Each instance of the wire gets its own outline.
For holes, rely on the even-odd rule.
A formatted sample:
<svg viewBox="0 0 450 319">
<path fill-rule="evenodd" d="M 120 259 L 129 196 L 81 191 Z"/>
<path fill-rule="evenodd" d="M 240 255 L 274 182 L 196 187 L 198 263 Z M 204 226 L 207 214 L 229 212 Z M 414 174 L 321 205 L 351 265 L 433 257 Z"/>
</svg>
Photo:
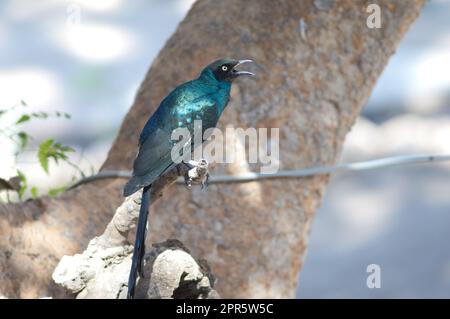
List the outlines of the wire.
<svg viewBox="0 0 450 319">
<path fill-rule="evenodd" d="M 98 172 L 96 175 L 87 176 L 77 181 L 73 184 L 68 187 L 68 189 L 72 189 L 77 187 L 83 184 L 85 184 L 96 180 L 114 178 L 122 178 L 127 179 L 131 177 L 132 176 L 130 171 L 118 170 L 106 170 Z"/>
<path fill-rule="evenodd" d="M 242 183 L 249 182 L 272 179 L 282 179 L 308 177 L 310 176 L 328 174 L 352 171 L 361 171 L 387 167 L 414 164 L 450 161 L 450 155 L 403 155 L 358 162 L 340 164 L 333 166 L 323 166 L 290 170 L 282 170 L 272 174 L 267 174 L 251 172 L 237 175 L 218 175 L 210 177 L 208 183 L 211 184 L 234 183 Z M 127 179 L 131 177 L 131 172 L 120 170 L 104 170 L 95 175 L 83 178 L 78 181 L 69 187 L 69 189 L 74 188 L 80 185 L 91 182 L 95 180 L 111 178 L 125 178 Z M 184 184 L 184 178 L 179 178 L 177 181 L 178 184 Z"/>
</svg>

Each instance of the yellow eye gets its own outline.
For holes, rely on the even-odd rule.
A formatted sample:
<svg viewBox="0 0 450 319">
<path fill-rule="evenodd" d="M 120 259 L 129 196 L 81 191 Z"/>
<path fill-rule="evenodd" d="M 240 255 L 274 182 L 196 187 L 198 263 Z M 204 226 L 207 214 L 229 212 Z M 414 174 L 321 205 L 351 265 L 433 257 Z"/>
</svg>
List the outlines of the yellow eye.
<svg viewBox="0 0 450 319">
<path fill-rule="evenodd" d="M 222 71 L 227 71 L 228 69 L 229 68 L 225 65 L 222 66 Z"/>
</svg>

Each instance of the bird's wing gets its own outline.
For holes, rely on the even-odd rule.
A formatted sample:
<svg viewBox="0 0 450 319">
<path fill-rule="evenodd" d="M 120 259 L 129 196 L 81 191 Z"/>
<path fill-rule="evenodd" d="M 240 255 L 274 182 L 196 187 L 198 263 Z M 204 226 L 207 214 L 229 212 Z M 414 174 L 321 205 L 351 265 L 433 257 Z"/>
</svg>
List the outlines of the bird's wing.
<svg viewBox="0 0 450 319">
<path fill-rule="evenodd" d="M 133 166 L 133 175 L 142 176 L 152 173 L 151 175 L 159 176 L 171 163 L 171 151 L 174 143 L 171 139 L 171 134 L 168 132 L 160 128 L 156 128 L 146 139 L 140 147 L 138 155 L 135 160 Z"/>
<path fill-rule="evenodd" d="M 193 132 L 193 126 L 196 114 L 202 119 L 209 118 L 213 113 L 216 114 L 215 107 L 216 102 L 210 96 L 206 95 L 200 98 L 191 96 L 193 100 L 179 99 L 166 100 L 173 103 L 163 103 L 159 106 L 168 108 L 169 104 L 173 104 L 169 107 L 175 112 L 161 112 L 159 119 L 151 128 L 140 146 L 139 152 L 134 162 L 133 169 L 133 175 L 138 176 L 141 184 L 147 185 L 151 183 L 167 170 L 175 166 L 174 162 L 180 162 L 181 157 L 177 151 L 172 154 L 172 149 L 177 142 L 171 139 L 172 130 L 178 128 L 180 122 L 182 127 L 186 127 L 191 132 Z M 185 144 L 191 144 L 192 136 L 191 139 Z M 186 104 L 182 107 L 181 108 L 181 104 Z M 186 120 L 190 117 L 190 121 Z M 153 122 L 151 118 L 149 122 Z M 174 154 L 175 158 L 171 158 Z"/>
<path fill-rule="evenodd" d="M 151 141 L 155 142 L 157 139 L 148 138 L 141 147 L 138 155 L 134 163 L 133 177 L 125 184 L 123 196 L 129 196 L 143 187 L 150 185 L 161 176 L 161 175 L 175 167 L 181 160 L 181 156 L 176 155 L 172 159 L 171 149 L 172 151 L 172 146 L 167 143 L 161 143 L 153 146 Z M 187 154 L 188 151 L 183 150 L 183 154 Z M 190 140 L 185 144 L 190 146 Z M 161 133 L 159 130 L 157 133 Z"/>
</svg>

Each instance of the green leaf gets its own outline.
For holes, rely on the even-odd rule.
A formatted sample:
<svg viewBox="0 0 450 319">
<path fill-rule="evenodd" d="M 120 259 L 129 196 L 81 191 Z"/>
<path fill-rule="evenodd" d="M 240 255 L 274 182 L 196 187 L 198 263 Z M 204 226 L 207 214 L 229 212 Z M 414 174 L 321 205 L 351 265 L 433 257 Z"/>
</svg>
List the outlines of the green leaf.
<svg viewBox="0 0 450 319">
<path fill-rule="evenodd" d="M 71 117 L 71 115 L 67 113 L 63 113 L 63 114 L 66 119 L 70 119 Z"/>
<path fill-rule="evenodd" d="M 71 152 L 75 152 L 75 150 L 69 146 L 65 146 L 60 143 L 55 143 L 53 139 L 48 139 L 40 144 L 38 152 L 38 158 L 41 165 L 45 172 L 48 174 L 49 159 L 53 159 L 59 165 L 59 160 L 68 161 L 67 153 Z"/>
<path fill-rule="evenodd" d="M 64 146 L 58 143 L 54 145 L 56 149 L 64 153 L 67 152 L 75 152 L 75 151 L 72 147 L 66 146 Z"/>
<path fill-rule="evenodd" d="M 31 117 L 29 115 L 25 114 L 23 114 L 16 122 L 15 124 L 19 124 L 29 121 Z"/>
<path fill-rule="evenodd" d="M 28 144 L 28 134 L 22 131 L 17 134 L 18 138 L 19 136 L 20 144 L 20 150 L 24 150 Z"/>
<path fill-rule="evenodd" d="M 49 114 L 48 116 L 48 113 L 44 112 L 40 111 L 42 112 L 35 112 L 31 113 L 31 116 L 37 118 L 44 119 L 48 118 Z"/>
<path fill-rule="evenodd" d="M 31 193 L 32 198 L 34 199 L 38 197 L 38 190 L 36 186 L 33 186 L 30 191 Z"/>
<path fill-rule="evenodd" d="M 22 183 L 26 183 L 26 177 L 23 173 L 23 172 L 17 169 L 17 173 L 19 178 Z"/>
<path fill-rule="evenodd" d="M 38 158 L 42 168 L 48 175 L 48 166 L 49 162 L 48 160 L 50 156 L 52 156 L 50 152 L 54 141 L 53 139 L 48 139 L 44 141 L 39 145 L 38 154 Z"/>
<path fill-rule="evenodd" d="M 58 187 L 50 189 L 49 188 L 48 195 L 50 196 L 55 197 L 64 192 L 65 190 L 66 192 L 67 186 L 61 186 L 63 187 Z"/>
<path fill-rule="evenodd" d="M 20 188 L 18 191 L 19 199 L 23 200 L 22 199 L 24 194 L 27 188 L 27 180 L 25 175 L 19 170 L 17 170 L 17 173 L 20 180 Z"/>
<path fill-rule="evenodd" d="M 61 149 L 63 150 L 61 151 L 68 152 L 76 152 L 74 151 L 76 150 L 71 147 L 67 146 L 63 146 Z"/>
<path fill-rule="evenodd" d="M 21 99 L 20 104 L 25 107 L 28 106 L 26 102 L 23 100 L 22 101 Z"/>
</svg>

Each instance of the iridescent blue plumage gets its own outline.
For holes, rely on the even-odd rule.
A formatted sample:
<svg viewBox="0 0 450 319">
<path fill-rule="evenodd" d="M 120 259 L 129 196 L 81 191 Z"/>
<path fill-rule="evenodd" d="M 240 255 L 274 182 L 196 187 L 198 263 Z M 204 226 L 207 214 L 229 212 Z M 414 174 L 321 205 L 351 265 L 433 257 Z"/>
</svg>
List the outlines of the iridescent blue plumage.
<svg viewBox="0 0 450 319">
<path fill-rule="evenodd" d="M 141 146 L 152 133 L 158 125 L 164 125 L 165 121 L 174 115 L 182 123 L 177 123 L 172 129 L 191 123 L 186 121 L 196 116 L 199 117 L 201 113 L 212 107 L 215 108 L 217 116 L 216 123 L 229 100 L 231 86 L 231 82 L 227 81 L 219 82 L 210 69 L 205 69 L 200 75 L 198 79 L 184 83 L 171 92 L 161 103 L 159 107 L 152 117 L 148 121 L 144 127 L 140 136 L 139 143 Z M 213 107 L 210 103 L 214 103 Z"/>
<path fill-rule="evenodd" d="M 145 240 L 147 215 L 150 201 L 151 184 L 165 172 L 177 165 L 172 157 L 172 149 L 176 142 L 171 139 L 172 132 L 178 128 L 187 128 L 193 137 L 194 131 L 194 124 L 195 120 L 201 120 L 203 130 L 215 127 L 229 100 L 232 81 L 240 75 L 251 74 L 250 72 L 236 70 L 235 67 L 251 60 L 232 60 L 224 59 L 213 62 L 205 68 L 197 79 L 182 84 L 173 90 L 160 104 L 156 111 L 147 122 L 142 131 L 139 140 L 139 152 L 133 164 L 133 176 L 124 187 L 124 196 L 128 196 L 143 188 L 142 200 L 137 229 L 131 269 L 128 286 L 128 298 L 133 298 L 137 273 L 142 276 L 142 269 L 141 265 L 145 250 Z"/>
</svg>

